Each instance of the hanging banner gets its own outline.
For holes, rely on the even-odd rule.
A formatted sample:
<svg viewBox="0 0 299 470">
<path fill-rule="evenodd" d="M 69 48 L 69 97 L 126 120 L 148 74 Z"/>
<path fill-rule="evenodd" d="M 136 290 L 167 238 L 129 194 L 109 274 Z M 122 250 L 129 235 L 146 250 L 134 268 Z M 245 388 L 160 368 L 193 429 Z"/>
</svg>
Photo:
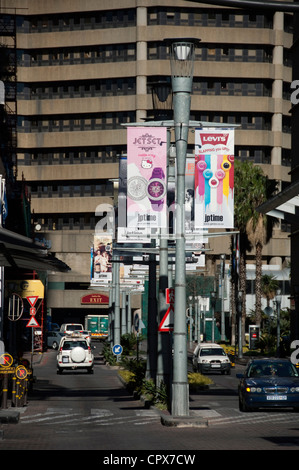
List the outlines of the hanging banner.
<svg viewBox="0 0 299 470">
<path fill-rule="evenodd" d="M 112 280 L 112 262 L 111 264 L 112 256 L 112 235 L 102 235 L 94 236 L 94 242 L 93 246 L 91 250 L 91 285 L 95 285 L 108 282 Z"/>
<path fill-rule="evenodd" d="M 128 127 L 127 133 L 127 226 L 138 228 L 142 227 L 161 228 L 167 226 L 167 173 L 166 169 L 167 161 L 167 129 L 155 127 L 151 128 L 136 127 L 132 128 Z"/>
<path fill-rule="evenodd" d="M 122 156 L 119 161 L 119 185 L 118 198 L 117 217 L 118 221 L 117 234 L 117 242 L 120 243 L 151 243 L 151 232 L 150 228 L 144 227 L 127 227 L 127 157 Z"/>
<path fill-rule="evenodd" d="M 195 133 L 195 198 L 195 228 L 234 228 L 234 130 L 218 129 L 211 129 L 199 130 L 197 129 Z"/>
</svg>

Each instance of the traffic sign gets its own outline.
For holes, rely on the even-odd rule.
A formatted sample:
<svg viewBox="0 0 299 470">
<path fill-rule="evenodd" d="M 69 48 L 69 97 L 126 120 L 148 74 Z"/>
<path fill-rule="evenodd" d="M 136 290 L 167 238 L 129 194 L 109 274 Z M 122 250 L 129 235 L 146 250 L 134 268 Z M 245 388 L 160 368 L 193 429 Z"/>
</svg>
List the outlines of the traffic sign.
<svg viewBox="0 0 299 470">
<path fill-rule="evenodd" d="M 158 331 L 161 332 L 173 331 L 174 327 L 174 311 L 175 293 L 175 289 L 173 288 L 166 288 L 166 303 L 169 304 L 169 307 L 161 322 L 159 326 Z"/>
<path fill-rule="evenodd" d="M 26 297 L 26 298 L 30 304 L 32 308 L 33 306 L 34 308 L 34 306 L 39 297 L 37 296 L 31 295 L 33 296 L 30 296 Z"/>
<path fill-rule="evenodd" d="M 13 363 L 13 358 L 10 354 L 6 353 L 2 353 L 4 354 L 0 355 L 0 366 L 10 368 Z"/>
<path fill-rule="evenodd" d="M 36 320 L 34 316 L 33 315 L 27 324 L 26 327 L 40 327 L 40 326 Z"/>
<path fill-rule="evenodd" d="M 16 376 L 20 379 L 25 379 L 27 376 L 28 372 L 26 368 L 22 365 L 21 365 L 16 368 Z"/>
<path fill-rule="evenodd" d="M 36 311 L 35 307 L 31 307 L 30 310 L 30 314 L 31 316 L 35 316 L 36 315 Z"/>
<path fill-rule="evenodd" d="M 159 326 L 158 331 L 161 332 L 173 331 L 174 327 L 174 306 L 172 305 L 170 305 Z"/>
<path fill-rule="evenodd" d="M 140 331 L 139 330 L 139 323 L 140 319 L 138 314 L 136 312 L 134 319 L 134 327 L 136 332 Z"/>
<path fill-rule="evenodd" d="M 173 288 L 166 288 L 166 303 L 169 304 L 174 304 L 175 294 L 175 289 Z"/>
<path fill-rule="evenodd" d="M 122 346 L 118 344 L 117 344 L 115 345 L 114 345 L 112 350 L 114 355 L 121 355 L 121 354 L 123 350 Z"/>
</svg>

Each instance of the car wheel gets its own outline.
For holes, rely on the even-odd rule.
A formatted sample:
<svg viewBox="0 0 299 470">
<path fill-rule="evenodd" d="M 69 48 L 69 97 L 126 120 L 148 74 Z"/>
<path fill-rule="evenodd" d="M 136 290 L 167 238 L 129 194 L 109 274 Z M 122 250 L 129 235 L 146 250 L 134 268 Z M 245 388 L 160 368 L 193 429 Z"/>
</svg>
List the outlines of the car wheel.
<svg viewBox="0 0 299 470">
<path fill-rule="evenodd" d="M 52 348 L 56 350 L 57 348 L 58 350 L 58 343 L 54 341 L 52 344 Z"/>
<path fill-rule="evenodd" d="M 58 367 L 57 372 L 57 374 L 61 375 L 63 370 L 62 368 Z"/>
<path fill-rule="evenodd" d="M 93 368 L 88 368 L 87 371 L 89 374 L 93 374 L 94 373 Z"/>
</svg>

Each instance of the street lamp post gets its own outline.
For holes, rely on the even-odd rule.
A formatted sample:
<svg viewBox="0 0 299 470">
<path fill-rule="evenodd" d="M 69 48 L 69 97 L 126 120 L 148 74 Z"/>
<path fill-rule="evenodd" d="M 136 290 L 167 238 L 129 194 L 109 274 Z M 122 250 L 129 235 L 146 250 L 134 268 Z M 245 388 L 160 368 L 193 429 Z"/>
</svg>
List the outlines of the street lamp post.
<svg viewBox="0 0 299 470">
<path fill-rule="evenodd" d="M 221 341 L 225 341 L 225 321 L 224 302 L 224 291 L 225 271 L 225 261 L 226 257 L 225 253 L 220 255 L 221 261 L 220 279 L 221 289 Z"/>
<path fill-rule="evenodd" d="M 173 362 L 172 403 L 171 412 L 173 416 L 189 416 L 189 393 L 187 369 L 187 337 L 185 313 L 186 309 L 186 286 L 185 243 L 185 213 L 184 209 L 185 197 L 185 169 L 187 149 L 193 74 L 195 54 L 195 46 L 199 43 L 199 39 L 170 39 L 164 40 L 170 49 L 170 58 L 172 81 L 174 116 L 175 141 L 176 145 L 176 167 L 177 173 L 176 190 L 176 249 L 175 272 L 175 298 L 173 344 Z"/>
<path fill-rule="evenodd" d="M 277 357 L 280 357 L 280 318 L 281 300 L 281 292 L 279 288 L 276 292 L 275 301 L 276 299 L 277 317 L 277 345 L 276 349 L 277 353 Z"/>
<path fill-rule="evenodd" d="M 192 308 L 192 303 L 193 297 L 191 296 L 189 296 L 189 328 L 190 332 L 189 337 L 189 342 L 190 348 L 192 345 L 192 340 L 193 340 L 192 336 L 193 328 L 193 322 L 192 313 L 193 315 Z"/>
<path fill-rule="evenodd" d="M 215 341 L 215 330 L 214 325 L 215 315 L 216 297 L 216 292 L 212 291 L 214 292 L 211 292 L 211 297 L 212 315 L 212 343 L 216 342 Z"/>
</svg>

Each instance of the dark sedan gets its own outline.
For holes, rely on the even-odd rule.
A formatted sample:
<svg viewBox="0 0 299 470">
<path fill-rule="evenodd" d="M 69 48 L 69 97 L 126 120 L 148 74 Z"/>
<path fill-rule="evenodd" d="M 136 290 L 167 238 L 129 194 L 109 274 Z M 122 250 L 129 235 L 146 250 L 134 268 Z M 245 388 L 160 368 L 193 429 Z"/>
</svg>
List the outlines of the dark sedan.
<svg viewBox="0 0 299 470">
<path fill-rule="evenodd" d="M 238 388 L 239 396 L 239 405 L 240 411 L 249 411 L 264 407 L 291 407 L 299 411 L 299 373 L 295 366 L 287 359 L 255 359 L 249 363 L 244 375 L 238 374 L 236 375 L 241 380 Z"/>
</svg>

